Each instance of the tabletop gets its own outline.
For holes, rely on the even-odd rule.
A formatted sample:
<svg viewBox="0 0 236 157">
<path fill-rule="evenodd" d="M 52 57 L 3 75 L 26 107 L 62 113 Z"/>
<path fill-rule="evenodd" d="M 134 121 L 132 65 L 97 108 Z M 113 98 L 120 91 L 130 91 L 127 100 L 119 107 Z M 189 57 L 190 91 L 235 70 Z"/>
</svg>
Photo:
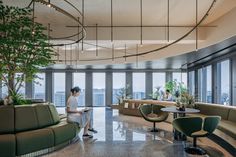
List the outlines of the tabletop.
<svg viewBox="0 0 236 157">
<path fill-rule="evenodd" d="M 161 110 L 165 112 L 178 113 L 199 113 L 200 111 L 201 110 L 190 108 L 185 108 L 185 111 L 181 111 L 176 109 L 176 107 L 168 107 L 164 108 L 161 108 Z"/>
</svg>

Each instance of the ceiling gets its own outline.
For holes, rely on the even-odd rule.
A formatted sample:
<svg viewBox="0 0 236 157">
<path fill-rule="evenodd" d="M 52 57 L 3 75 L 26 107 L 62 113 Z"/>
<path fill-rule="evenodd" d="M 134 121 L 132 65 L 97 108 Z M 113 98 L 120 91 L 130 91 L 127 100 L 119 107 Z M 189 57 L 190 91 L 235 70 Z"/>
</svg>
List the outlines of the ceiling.
<svg viewBox="0 0 236 157">
<path fill-rule="evenodd" d="M 55 51 L 61 56 L 54 58 L 57 62 L 54 68 L 63 68 L 70 63 L 76 67 L 80 66 L 81 68 L 90 66 L 98 68 L 111 67 L 117 68 L 134 67 L 138 67 L 169 68 L 178 67 L 186 61 L 187 53 L 195 50 L 196 37 L 194 32 L 190 34 L 185 38 L 173 46 L 162 51 L 157 51 L 149 55 L 145 55 L 137 57 L 124 58 L 123 56 L 131 54 L 135 54 L 157 49 L 167 44 L 180 38 L 196 25 L 196 0 L 169 0 L 169 42 L 167 40 L 168 28 L 166 27 L 168 18 L 167 0 L 142 0 L 142 41 L 143 45 L 141 45 L 141 32 L 140 28 L 141 24 L 140 4 L 140 0 L 112 0 L 113 4 L 112 14 L 113 12 L 113 36 L 114 42 L 111 43 L 111 0 L 84 0 L 84 13 L 86 32 L 86 37 L 84 41 L 84 53 L 81 53 L 82 44 L 75 44 L 71 46 L 63 47 L 55 47 Z M 36 3 L 35 16 L 37 21 L 47 26 L 49 22 L 52 30 L 51 37 L 63 37 L 72 35 L 78 33 L 78 23 L 72 19 L 59 12 L 40 3 Z M 209 15 L 200 26 L 198 34 L 198 38 L 199 46 L 203 45 L 202 48 L 206 47 L 213 44 L 208 41 L 207 30 L 219 29 L 218 24 L 213 23 L 230 12 L 236 7 L 236 0 L 217 0 Z M 51 3 L 63 9 L 75 17 L 82 18 L 78 11 L 71 6 L 64 0 L 51 0 Z M 198 21 L 204 16 L 213 0 L 198 0 Z M 32 0 L 3 0 L 3 4 L 24 7 L 29 5 Z M 82 12 L 82 0 L 66 0 L 77 8 Z M 68 43 L 77 40 L 77 36 L 68 40 L 53 40 L 54 43 Z M 96 30 L 95 25 L 98 25 L 97 35 L 98 35 L 98 54 L 96 57 L 96 39 L 95 41 Z M 112 52 L 112 44 L 114 44 L 114 51 Z M 130 26 L 128 27 L 114 27 L 116 26 Z M 128 51 L 125 52 L 125 45 Z M 113 52 L 115 59 L 112 59 Z M 177 55 L 181 56 L 173 57 Z"/>
</svg>

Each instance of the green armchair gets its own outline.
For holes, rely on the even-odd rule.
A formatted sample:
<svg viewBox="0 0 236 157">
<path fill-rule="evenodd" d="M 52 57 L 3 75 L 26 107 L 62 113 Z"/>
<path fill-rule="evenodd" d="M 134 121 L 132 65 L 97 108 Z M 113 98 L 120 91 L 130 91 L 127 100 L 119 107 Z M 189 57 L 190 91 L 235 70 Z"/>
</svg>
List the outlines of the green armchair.
<svg viewBox="0 0 236 157">
<path fill-rule="evenodd" d="M 157 130 L 155 123 L 157 122 L 161 122 L 165 121 L 168 117 L 168 113 L 166 112 L 161 111 L 161 107 L 162 108 L 166 107 L 161 105 L 156 105 L 144 104 L 146 105 L 142 105 L 139 107 L 139 111 L 144 119 L 150 122 L 153 122 L 153 128 L 149 131 L 154 132 L 158 132 L 158 128 Z M 156 116 L 150 116 L 150 114 L 154 115 Z"/>
<path fill-rule="evenodd" d="M 193 138 L 193 147 L 187 147 L 186 146 L 185 151 L 190 154 L 205 155 L 206 153 L 206 151 L 199 147 L 197 147 L 197 138 L 200 137 L 205 137 L 213 133 L 214 131 L 217 127 L 221 119 L 221 117 L 217 116 L 207 116 L 209 117 L 205 117 L 204 120 L 200 117 L 182 117 L 174 119 L 172 123 L 174 128 L 185 135 Z"/>
</svg>

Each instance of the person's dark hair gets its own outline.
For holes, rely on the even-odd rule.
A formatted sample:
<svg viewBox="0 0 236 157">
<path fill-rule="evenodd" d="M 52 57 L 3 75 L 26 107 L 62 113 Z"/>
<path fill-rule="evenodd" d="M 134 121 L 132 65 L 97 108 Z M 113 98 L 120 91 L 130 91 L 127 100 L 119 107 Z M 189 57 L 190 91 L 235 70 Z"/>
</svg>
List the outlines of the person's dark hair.
<svg viewBox="0 0 236 157">
<path fill-rule="evenodd" d="M 75 87 L 71 89 L 71 93 L 77 93 L 81 91 L 81 89 L 79 87 Z"/>
<path fill-rule="evenodd" d="M 170 93 L 170 90 L 168 89 L 167 88 L 166 92 Z"/>
</svg>

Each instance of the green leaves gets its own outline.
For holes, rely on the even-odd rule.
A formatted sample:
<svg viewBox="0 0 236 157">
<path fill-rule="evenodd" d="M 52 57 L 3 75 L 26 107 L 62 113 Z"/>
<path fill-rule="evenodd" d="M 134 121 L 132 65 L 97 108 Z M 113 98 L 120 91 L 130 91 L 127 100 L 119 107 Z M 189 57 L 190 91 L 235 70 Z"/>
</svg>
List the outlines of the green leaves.
<svg viewBox="0 0 236 157">
<path fill-rule="evenodd" d="M 44 67 L 52 63 L 51 59 L 54 54 L 51 46 L 48 44 L 47 37 L 44 33 L 46 29 L 42 24 L 38 23 L 32 21 L 32 10 L 28 8 L 22 8 L 4 5 L 0 0 L 0 57 L 1 63 L 0 70 L 0 74 L 1 78 L 4 74 L 12 74 L 21 73 L 28 76 L 26 77 L 26 81 L 30 81 L 34 78 L 34 74 L 39 71 L 39 67 Z M 9 85 L 13 81 L 14 77 L 8 77 L 4 84 L 8 85 L 9 90 L 14 92 L 19 90 Z M 24 80 L 20 79 L 16 79 L 20 83 L 16 83 L 21 85 Z"/>
</svg>

